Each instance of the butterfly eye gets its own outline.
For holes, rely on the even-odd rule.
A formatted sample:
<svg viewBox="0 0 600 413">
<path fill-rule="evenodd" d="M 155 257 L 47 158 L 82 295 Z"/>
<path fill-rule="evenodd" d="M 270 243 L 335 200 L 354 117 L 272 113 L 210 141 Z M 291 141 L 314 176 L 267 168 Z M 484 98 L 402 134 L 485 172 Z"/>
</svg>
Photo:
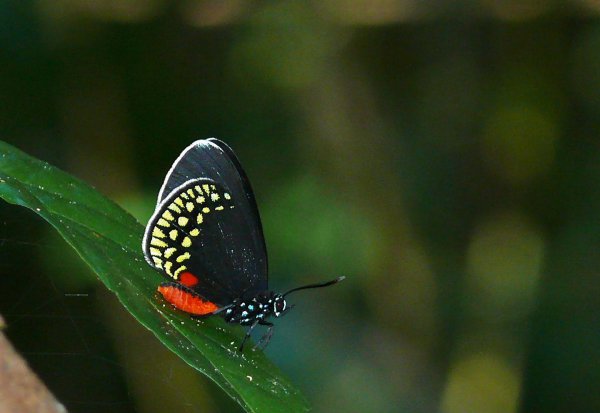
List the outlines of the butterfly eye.
<svg viewBox="0 0 600 413">
<path fill-rule="evenodd" d="M 286 307 L 286 303 L 285 300 L 277 300 L 275 303 L 275 313 L 280 314 L 278 313 L 282 313 L 285 309 Z"/>
</svg>

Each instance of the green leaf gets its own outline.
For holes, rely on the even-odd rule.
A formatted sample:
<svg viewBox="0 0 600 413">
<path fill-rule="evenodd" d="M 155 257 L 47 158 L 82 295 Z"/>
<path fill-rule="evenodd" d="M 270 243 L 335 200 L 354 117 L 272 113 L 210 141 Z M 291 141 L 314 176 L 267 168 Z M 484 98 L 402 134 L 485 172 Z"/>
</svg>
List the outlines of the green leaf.
<svg viewBox="0 0 600 413">
<path fill-rule="evenodd" d="M 64 172 L 32 157 L 5 143 L 0 141 L 0 196 L 8 202 L 24 206 L 34 211 L 51 224 L 74 249 L 139 322 L 153 332 L 158 339 L 190 365 L 214 381 L 245 409 L 250 412 L 300 412 L 309 410 L 306 399 L 260 351 L 253 351 L 249 347 L 242 355 L 236 350 L 242 336 L 241 329 L 228 327 L 218 316 L 196 321 L 174 310 L 157 295 L 156 287 L 164 279 L 145 262 L 141 250 L 142 225 L 120 207 L 83 182 Z"/>
</svg>

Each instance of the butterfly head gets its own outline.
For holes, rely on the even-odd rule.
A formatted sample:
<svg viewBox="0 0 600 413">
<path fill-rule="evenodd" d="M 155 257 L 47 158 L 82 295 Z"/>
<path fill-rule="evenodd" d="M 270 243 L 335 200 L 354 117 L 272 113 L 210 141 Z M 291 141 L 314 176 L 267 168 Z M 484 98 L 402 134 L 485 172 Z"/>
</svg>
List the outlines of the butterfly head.
<svg viewBox="0 0 600 413">
<path fill-rule="evenodd" d="M 279 294 L 276 294 L 271 301 L 272 308 L 271 309 L 272 313 L 275 317 L 279 317 L 281 316 L 291 309 L 292 307 L 287 305 L 287 303 L 283 295 Z"/>
</svg>

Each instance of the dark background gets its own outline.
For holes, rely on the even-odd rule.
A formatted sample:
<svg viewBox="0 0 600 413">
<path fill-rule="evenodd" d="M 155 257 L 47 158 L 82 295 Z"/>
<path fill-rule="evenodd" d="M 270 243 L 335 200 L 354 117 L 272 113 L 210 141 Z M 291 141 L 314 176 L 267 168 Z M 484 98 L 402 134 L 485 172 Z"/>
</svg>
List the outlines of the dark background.
<svg viewBox="0 0 600 413">
<path fill-rule="evenodd" d="M 236 0 L 67 0 L 5 1 L 0 1 L 0 138 L 93 184 L 145 223 L 152 211 L 164 175 L 179 152 L 195 139 L 218 136 L 236 150 L 252 181 L 263 218 L 271 262 L 271 286 L 278 291 L 344 274 L 348 280 L 334 288 L 294 295 L 295 309 L 279 322 L 267 353 L 310 398 L 316 412 L 441 412 L 445 413 L 600 412 L 600 53 L 600 7 L 596 1 L 494 1 L 340 0 L 267 2 Z M 126 313 L 52 229 L 32 212 L 2 203 L 0 207 L 0 312 L 9 324 L 5 332 L 39 375 L 71 412 L 230 412 L 239 409 L 219 389 L 168 352 Z"/>
</svg>

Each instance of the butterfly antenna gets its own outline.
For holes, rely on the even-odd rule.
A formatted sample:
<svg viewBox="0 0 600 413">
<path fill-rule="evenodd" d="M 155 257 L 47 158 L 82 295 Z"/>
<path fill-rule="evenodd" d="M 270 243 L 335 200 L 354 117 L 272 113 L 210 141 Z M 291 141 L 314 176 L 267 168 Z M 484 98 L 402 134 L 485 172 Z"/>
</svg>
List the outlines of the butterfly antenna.
<svg viewBox="0 0 600 413">
<path fill-rule="evenodd" d="M 343 276 L 341 276 L 333 280 L 327 282 L 315 284 L 311 284 L 295 288 L 288 291 L 283 294 L 283 298 L 284 297 L 291 293 L 299 290 L 317 288 L 325 287 L 336 284 L 337 283 L 342 281 L 347 277 Z"/>
</svg>

